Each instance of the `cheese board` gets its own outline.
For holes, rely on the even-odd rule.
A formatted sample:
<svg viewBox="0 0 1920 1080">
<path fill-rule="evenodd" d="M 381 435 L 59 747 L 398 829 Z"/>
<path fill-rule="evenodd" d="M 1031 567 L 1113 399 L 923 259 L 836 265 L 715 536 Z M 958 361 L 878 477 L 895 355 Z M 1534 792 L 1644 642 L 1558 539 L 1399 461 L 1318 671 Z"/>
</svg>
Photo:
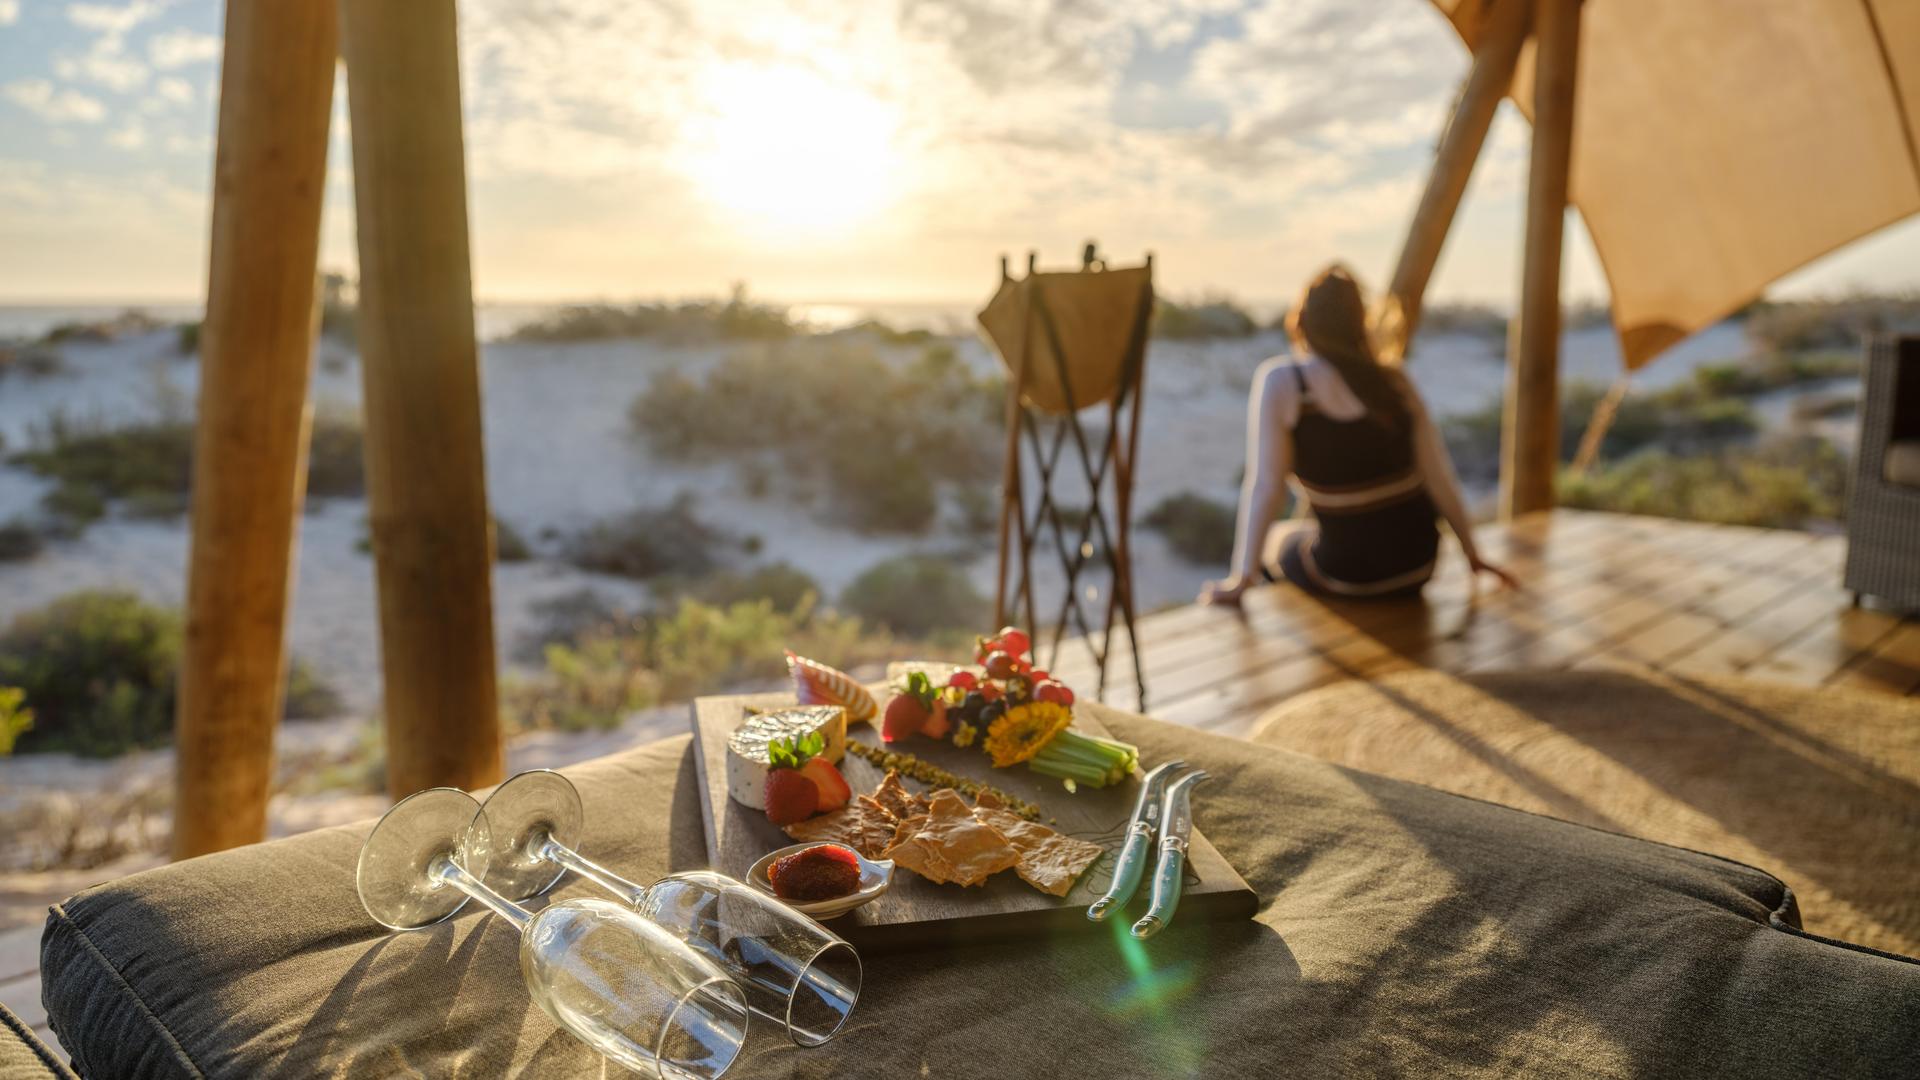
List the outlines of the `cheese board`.
<svg viewBox="0 0 1920 1080">
<path fill-rule="evenodd" d="M 1118 784 L 1069 792 L 1060 781 L 1019 766 L 995 770 L 982 753 L 924 738 L 899 748 L 941 769 L 992 786 L 1038 807 L 1044 824 L 1060 833 L 1099 845 L 1103 850 L 1063 898 L 1041 893 L 1011 873 L 997 874 L 976 887 L 934 883 L 914 874 L 900 873 L 887 893 L 833 921 L 830 927 L 863 951 L 876 952 L 1059 934 L 1112 933 L 1116 927 L 1087 919 L 1086 908 L 1106 890 L 1140 788 L 1137 774 Z M 794 841 L 763 813 L 729 797 L 727 741 L 755 711 L 794 707 L 791 694 L 775 694 L 699 698 L 691 707 L 695 758 L 708 860 L 715 870 L 744 880 L 756 860 Z M 1191 835 L 1178 920 L 1183 923 L 1250 919 L 1257 910 L 1257 897 L 1196 826 Z M 855 792 L 872 792 L 887 770 L 849 749 L 838 766 Z M 1074 729 L 1106 736 L 1099 705 L 1075 705 Z M 882 747 L 880 733 L 864 722 L 847 727 L 846 744 Z M 1148 906 L 1144 888 L 1127 909 L 1136 914 Z M 927 794 L 929 785 L 911 780 L 906 785 L 916 793 Z"/>
</svg>

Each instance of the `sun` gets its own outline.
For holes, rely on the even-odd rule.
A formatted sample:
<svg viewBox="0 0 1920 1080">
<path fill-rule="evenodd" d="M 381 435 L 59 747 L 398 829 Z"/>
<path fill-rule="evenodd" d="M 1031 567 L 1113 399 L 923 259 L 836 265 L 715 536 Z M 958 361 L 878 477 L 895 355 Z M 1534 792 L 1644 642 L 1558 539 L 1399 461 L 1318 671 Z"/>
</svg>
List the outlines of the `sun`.
<svg viewBox="0 0 1920 1080">
<path fill-rule="evenodd" d="M 899 125 L 898 109 L 864 89 L 836 84 L 803 68 L 726 64 L 713 68 L 696 86 L 696 106 L 685 121 L 683 167 L 702 198 L 747 228 L 809 234 L 843 230 L 879 216 L 896 193 L 900 163 L 896 142 Z"/>
</svg>

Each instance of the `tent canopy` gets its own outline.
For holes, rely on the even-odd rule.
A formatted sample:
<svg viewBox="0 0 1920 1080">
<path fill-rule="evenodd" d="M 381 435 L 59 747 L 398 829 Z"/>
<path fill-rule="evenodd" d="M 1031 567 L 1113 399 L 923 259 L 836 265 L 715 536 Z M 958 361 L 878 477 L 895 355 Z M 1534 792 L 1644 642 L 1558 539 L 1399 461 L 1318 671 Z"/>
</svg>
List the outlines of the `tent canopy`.
<svg viewBox="0 0 1920 1080">
<path fill-rule="evenodd" d="M 1893 0 L 1588 0 L 1583 6 L 1571 159 L 1570 197 L 1591 234 L 1612 292 L 1613 315 L 1628 368 L 1638 368 L 1681 339 L 1757 298 L 1770 282 L 1849 242 L 1920 210 L 1920 1 Z M 1517 0 L 1433 0 L 1471 50 L 1477 45 L 1490 4 Z M 1533 99 L 1534 44 L 1527 41 L 1508 95 L 1529 116 Z"/>
</svg>

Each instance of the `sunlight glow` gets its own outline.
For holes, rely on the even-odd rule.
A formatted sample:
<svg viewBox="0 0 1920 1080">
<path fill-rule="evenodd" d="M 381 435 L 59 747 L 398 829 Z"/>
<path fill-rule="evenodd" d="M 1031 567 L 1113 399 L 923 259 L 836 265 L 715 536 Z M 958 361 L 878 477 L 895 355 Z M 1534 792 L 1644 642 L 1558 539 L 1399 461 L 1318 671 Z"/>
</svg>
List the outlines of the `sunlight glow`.
<svg viewBox="0 0 1920 1080">
<path fill-rule="evenodd" d="M 877 218 L 896 195 L 901 162 L 896 143 L 898 111 L 866 90 L 834 84 L 811 70 L 724 63 L 699 82 L 699 106 L 685 123 L 682 165 L 704 198 L 747 228 L 806 233 L 843 230 Z"/>
</svg>

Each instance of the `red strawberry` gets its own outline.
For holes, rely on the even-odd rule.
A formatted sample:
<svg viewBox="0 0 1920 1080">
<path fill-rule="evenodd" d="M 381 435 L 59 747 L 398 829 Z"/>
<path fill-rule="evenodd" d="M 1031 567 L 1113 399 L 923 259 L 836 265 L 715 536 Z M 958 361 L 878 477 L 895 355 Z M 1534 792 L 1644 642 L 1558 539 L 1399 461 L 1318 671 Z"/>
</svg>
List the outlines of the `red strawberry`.
<svg viewBox="0 0 1920 1080">
<path fill-rule="evenodd" d="M 1065 705 L 1071 705 L 1074 699 L 1072 691 L 1062 683 L 1051 681 L 1047 681 L 1036 684 L 1033 690 L 1034 701 L 1049 702 Z"/>
<path fill-rule="evenodd" d="M 1032 646 L 1029 636 L 1025 632 L 1010 626 L 1002 629 L 997 640 L 1004 651 L 1016 657 L 1024 656 Z"/>
<path fill-rule="evenodd" d="M 821 757 L 815 757 L 808 760 L 799 771 L 814 783 L 818 792 L 818 802 L 815 812 L 822 813 L 840 808 L 851 800 L 851 787 L 833 763 Z"/>
<path fill-rule="evenodd" d="M 920 730 L 922 734 L 934 739 L 944 739 L 951 730 L 952 725 L 949 716 L 949 706 L 945 700 L 937 700 Z"/>
<path fill-rule="evenodd" d="M 966 690 L 978 686 L 978 678 L 971 672 L 963 669 L 954 672 L 949 679 L 948 685 Z"/>
<path fill-rule="evenodd" d="M 930 709 L 917 698 L 906 694 L 899 694 L 890 700 L 885 711 L 881 733 L 883 741 L 890 743 L 899 741 L 920 730 L 929 719 Z"/>
<path fill-rule="evenodd" d="M 767 817 L 773 824 L 783 826 L 804 820 L 817 812 L 821 797 L 819 788 L 801 769 L 777 768 L 768 773 L 764 788 L 764 799 Z"/>
</svg>

